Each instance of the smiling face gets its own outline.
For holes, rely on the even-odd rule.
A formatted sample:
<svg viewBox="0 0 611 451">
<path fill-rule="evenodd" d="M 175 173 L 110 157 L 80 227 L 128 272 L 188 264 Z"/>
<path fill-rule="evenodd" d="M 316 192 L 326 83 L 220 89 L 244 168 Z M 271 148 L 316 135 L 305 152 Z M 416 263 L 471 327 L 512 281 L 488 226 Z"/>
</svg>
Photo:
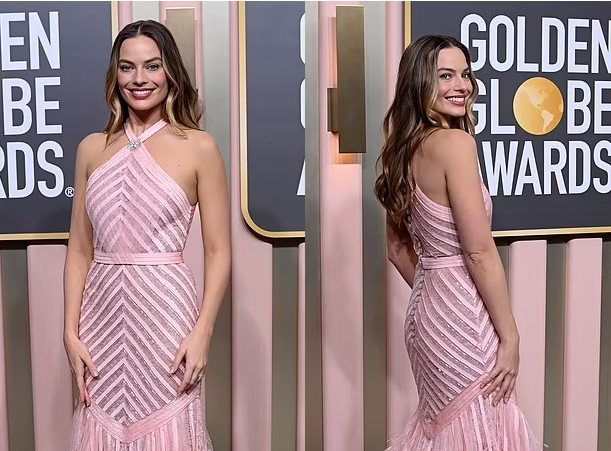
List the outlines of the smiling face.
<svg viewBox="0 0 611 451">
<path fill-rule="evenodd" d="M 157 109 L 161 112 L 161 106 L 168 93 L 168 81 L 162 65 L 161 53 L 154 40 L 145 36 L 138 36 L 125 40 L 121 46 L 117 71 L 117 81 L 121 95 L 131 110 L 138 112 L 151 111 Z"/>
<path fill-rule="evenodd" d="M 443 49 L 439 52 L 437 64 L 437 97 L 433 105 L 432 109 L 447 118 L 458 117 L 464 116 L 467 112 L 466 106 L 469 98 L 473 91 L 473 87 L 470 76 L 470 70 L 464 55 L 460 49 L 453 47 Z"/>
</svg>

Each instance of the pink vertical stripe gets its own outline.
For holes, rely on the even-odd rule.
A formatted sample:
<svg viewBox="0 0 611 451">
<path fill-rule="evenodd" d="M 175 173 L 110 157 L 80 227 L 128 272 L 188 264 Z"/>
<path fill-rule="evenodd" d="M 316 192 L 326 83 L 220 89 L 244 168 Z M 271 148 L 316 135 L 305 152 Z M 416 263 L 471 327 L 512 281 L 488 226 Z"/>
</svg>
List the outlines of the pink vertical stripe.
<svg viewBox="0 0 611 451">
<path fill-rule="evenodd" d="M 306 345 L 305 322 L 305 306 L 306 302 L 305 297 L 305 242 L 298 246 L 299 258 L 298 295 L 298 370 L 297 393 L 297 446 L 296 451 L 305 451 L 305 405 L 306 401 L 305 394 L 305 349 Z"/>
<path fill-rule="evenodd" d="M 520 371 L 517 383 L 517 392 L 520 405 L 529 423 L 541 444 L 543 437 L 545 373 L 546 292 L 546 269 L 547 243 L 543 240 L 538 241 L 520 241 L 512 243 L 509 250 L 509 287 L 511 295 L 511 304 L 521 337 L 520 358 Z"/>
<path fill-rule="evenodd" d="M 203 91 L 203 60 L 202 56 L 203 52 L 202 23 L 202 2 L 192 1 L 160 1 L 160 19 L 162 23 L 166 24 L 167 13 L 167 9 L 186 8 L 194 8 L 195 20 L 195 37 L 196 71 L 196 86 L 201 98 Z"/>
<path fill-rule="evenodd" d="M 407 306 L 412 291 L 390 262 L 387 262 L 387 282 L 388 366 L 388 432 L 389 438 L 396 437 L 403 431 L 406 421 L 416 409 L 418 402 L 418 395 L 406 350 L 404 340 L 404 324 Z M 403 30 L 403 2 L 386 2 L 386 102 L 389 107 L 394 97 L 396 78 L 400 60 L 404 49 Z"/>
<path fill-rule="evenodd" d="M 63 272 L 66 249 L 64 245 L 34 245 L 27 248 L 30 333 L 32 370 L 34 431 L 36 448 L 47 451 L 64 451 L 68 448 L 72 416 L 72 395 L 71 374 L 63 344 Z"/>
<path fill-rule="evenodd" d="M 132 1 L 120 1 L 119 4 L 119 31 L 127 25 L 133 21 L 133 10 Z"/>
<path fill-rule="evenodd" d="M 362 262 L 362 169 L 360 164 L 338 164 L 336 137 L 324 131 L 321 135 L 320 154 L 321 252 L 323 396 L 324 445 L 326 450 L 339 450 L 362 451 L 364 447 L 363 362 L 363 334 L 362 315 L 363 311 Z M 319 58 L 320 78 L 320 130 L 326 130 L 326 88 L 336 85 L 334 74 L 334 28 L 332 24 L 337 2 L 321 2 L 319 19 L 320 41 Z"/>
<path fill-rule="evenodd" d="M 233 277 L 232 281 L 233 309 L 233 451 L 271 451 L 272 344 L 272 246 L 256 238 L 246 226 L 242 216 L 240 204 L 240 141 L 239 102 L 240 98 L 238 62 L 239 51 L 238 2 L 230 2 L 231 129 L 231 182 L 233 258 Z"/>
<path fill-rule="evenodd" d="M 566 256 L 567 260 L 565 314 L 565 372 L 563 441 L 565 450 L 596 450 L 598 434 L 599 371 L 600 363 L 600 336 L 602 281 L 602 240 L 598 238 L 574 239 L 568 242 Z"/>
<path fill-rule="evenodd" d="M 4 319 L 3 317 L 4 311 L 2 294 L 3 292 L 1 276 L 1 250 L 0 253 L 0 451 L 9 451 L 8 436 L 8 409 L 6 387 L 6 374 L 4 332 Z"/>
</svg>

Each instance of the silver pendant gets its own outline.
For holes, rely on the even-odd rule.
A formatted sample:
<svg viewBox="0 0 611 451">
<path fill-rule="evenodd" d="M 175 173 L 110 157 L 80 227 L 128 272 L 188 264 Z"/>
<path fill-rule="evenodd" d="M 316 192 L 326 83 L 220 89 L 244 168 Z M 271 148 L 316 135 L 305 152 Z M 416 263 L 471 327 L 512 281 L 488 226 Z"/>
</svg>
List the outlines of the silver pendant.
<svg viewBox="0 0 611 451">
<path fill-rule="evenodd" d="M 130 150 L 134 150 L 141 146 L 141 141 L 137 138 L 132 141 L 131 139 L 128 147 Z"/>
</svg>

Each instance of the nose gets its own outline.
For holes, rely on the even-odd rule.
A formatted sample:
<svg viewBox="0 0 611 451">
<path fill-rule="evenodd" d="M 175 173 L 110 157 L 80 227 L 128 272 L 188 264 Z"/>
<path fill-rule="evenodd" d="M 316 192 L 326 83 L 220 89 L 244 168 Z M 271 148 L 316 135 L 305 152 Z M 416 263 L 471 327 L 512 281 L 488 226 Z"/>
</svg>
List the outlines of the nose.
<svg viewBox="0 0 611 451">
<path fill-rule="evenodd" d="M 134 85 L 141 86 L 146 84 L 147 82 L 144 70 L 140 68 L 136 68 L 133 73 L 133 77 L 132 82 Z"/>
<path fill-rule="evenodd" d="M 467 91 L 470 80 L 462 77 L 455 77 L 454 80 L 454 85 L 453 87 L 455 91 L 458 91 L 463 93 Z"/>
</svg>

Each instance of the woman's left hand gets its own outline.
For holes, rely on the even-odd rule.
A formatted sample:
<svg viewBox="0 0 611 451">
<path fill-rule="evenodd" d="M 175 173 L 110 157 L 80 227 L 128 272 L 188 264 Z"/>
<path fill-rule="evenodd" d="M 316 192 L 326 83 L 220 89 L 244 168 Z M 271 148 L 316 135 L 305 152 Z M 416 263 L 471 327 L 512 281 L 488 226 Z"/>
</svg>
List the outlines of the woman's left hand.
<svg viewBox="0 0 611 451">
<path fill-rule="evenodd" d="M 183 360 L 185 360 L 185 370 L 182 382 L 178 389 L 178 394 L 185 392 L 189 392 L 201 381 L 207 365 L 211 334 L 197 328 L 197 325 L 183 340 L 179 347 L 170 372 L 174 374 Z"/>
</svg>

